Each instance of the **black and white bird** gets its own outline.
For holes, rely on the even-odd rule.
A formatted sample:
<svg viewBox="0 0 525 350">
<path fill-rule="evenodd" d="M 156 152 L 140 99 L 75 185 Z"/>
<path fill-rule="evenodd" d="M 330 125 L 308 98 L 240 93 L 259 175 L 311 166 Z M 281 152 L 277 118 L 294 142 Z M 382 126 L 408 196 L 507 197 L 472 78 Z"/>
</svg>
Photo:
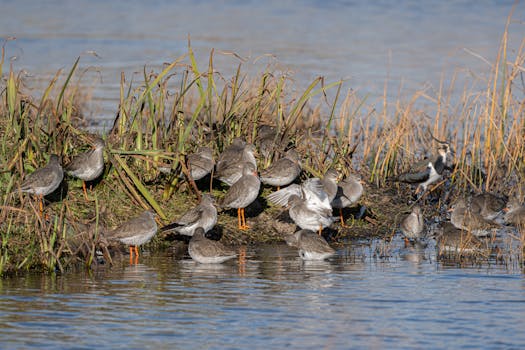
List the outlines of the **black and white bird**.
<svg viewBox="0 0 525 350">
<path fill-rule="evenodd" d="M 390 180 L 407 183 L 417 184 L 416 194 L 426 192 L 429 186 L 441 180 L 444 170 L 451 168 L 451 152 L 450 147 L 447 143 L 443 143 L 438 148 L 438 155 L 433 162 L 426 159 L 417 163 L 411 167 L 409 171 L 392 178 Z"/>
</svg>

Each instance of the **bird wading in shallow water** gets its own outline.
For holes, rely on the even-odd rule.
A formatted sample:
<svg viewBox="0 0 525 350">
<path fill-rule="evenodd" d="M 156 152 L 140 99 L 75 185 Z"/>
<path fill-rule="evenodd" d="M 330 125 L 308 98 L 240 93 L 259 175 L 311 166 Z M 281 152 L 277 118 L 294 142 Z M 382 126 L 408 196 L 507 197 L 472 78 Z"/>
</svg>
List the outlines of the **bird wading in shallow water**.
<svg viewBox="0 0 525 350">
<path fill-rule="evenodd" d="M 132 261 L 134 251 L 136 258 L 135 262 L 138 262 L 139 252 L 137 247 L 150 241 L 157 232 L 157 225 L 154 212 L 148 211 L 144 211 L 139 215 L 123 223 L 113 230 L 104 233 L 104 237 L 109 240 L 118 241 L 129 246 L 130 260 L 130 265 Z"/>
<path fill-rule="evenodd" d="M 403 234 L 405 238 L 405 242 L 408 243 L 408 241 L 416 241 L 423 238 L 424 220 L 421 208 L 417 205 L 412 208 L 412 212 L 402 220 L 400 227 Z"/>
<path fill-rule="evenodd" d="M 335 255 L 336 251 L 329 245 L 323 237 L 310 230 L 302 229 L 285 238 L 288 245 L 298 248 L 300 257 L 304 260 L 323 260 Z"/>
<path fill-rule="evenodd" d="M 225 246 L 220 242 L 209 239 L 205 237 L 205 233 L 203 227 L 197 227 L 188 245 L 188 252 L 192 259 L 200 263 L 207 264 L 212 264 L 221 263 L 236 257 L 237 253 L 233 250 Z"/>
<path fill-rule="evenodd" d="M 491 221 L 484 219 L 477 208 L 474 210 L 469 206 L 464 198 L 459 198 L 448 211 L 451 212 L 450 222 L 457 228 L 471 232 L 474 235 L 478 237 L 488 236 L 492 230 L 500 227 L 499 225 Z"/>
<path fill-rule="evenodd" d="M 482 246 L 482 242 L 476 237 L 469 232 L 457 228 L 450 222 L 444 222 L 441 230 L 436 237 L 436 241 L 438 250 L 438 255 L 442 255 L 448 253 L 463 255 L 481 252 Z"/>
</svg>

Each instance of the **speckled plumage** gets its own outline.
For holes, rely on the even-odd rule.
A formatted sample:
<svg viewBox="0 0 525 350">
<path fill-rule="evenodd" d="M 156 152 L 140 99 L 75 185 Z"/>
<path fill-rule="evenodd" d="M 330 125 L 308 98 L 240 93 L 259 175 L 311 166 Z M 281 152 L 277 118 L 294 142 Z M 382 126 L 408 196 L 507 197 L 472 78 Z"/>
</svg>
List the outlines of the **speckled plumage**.
<svg viewBox="0 0 525 350">
<path fill-rule="evenodd" d="M 507 211 L 504 216 L 504 220 L 506 224 L 510 224 L 516 226 L 520 228 L 525 228 L 525 206 L 520 203 L 518 198 L 512 198 L 509 202 L 506 207 Z"/>
<path fill-rule="evenodd" d="M 484 192 L 476 195 L 472 197 L 470 203 L 472 210 L 478 213 L 486 220 L 492 220 L 496 219 L 500 215 L 502 215 L 507 202 L 506 198 L 488 192 Z"/>
<path fill-rule="evenodd" d="M 463 254 L 469 254 L 481 250 L 482 244 L 480 240 L 469 232 L 456 228 L 451 222 L 445 222 L 442 227 L 440 233 L 436 237 L 436 241 L 438 250 L 438 254 L 448 253 Z"/>
</svg>

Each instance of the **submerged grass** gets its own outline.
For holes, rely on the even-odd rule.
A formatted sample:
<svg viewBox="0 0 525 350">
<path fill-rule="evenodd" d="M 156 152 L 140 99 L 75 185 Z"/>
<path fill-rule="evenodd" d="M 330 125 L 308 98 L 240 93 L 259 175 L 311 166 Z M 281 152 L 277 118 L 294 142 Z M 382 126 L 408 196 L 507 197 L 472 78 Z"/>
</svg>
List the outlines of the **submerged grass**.
<svg viewBox="0 0 525 350">
<path fill-rule="evenodd" d="M 61 86 L 57 85 L 61 71 L 56 74 L 38 101 L 24 94 L 21 78 L 10 67 L 2 81 L 0 111 L 0 158 L 3 170 L 0 175 L 2 203 L 0 218 L 2 241 L 0 248 L 0 274 L 31 269 L 64 270 L 74 262 L 89 265 L 94 261 L 101 227 L 112 227 L 143 209 L 152 208 L 165 224 L 179 216 L 199 194 L 183 183 L 179 174 L 186 171 L 185 156 L 202 144 L 211 146 L 216 155 L 236 137 L 241 136 L 256 145 L 259 125 L 273 125 L 276 129 L 275 145 L 289 140 L 305 156 L 303 164 L 306 172 L 318 177 L 331 167 L 336 167 L 345 173 L 358 172 L 367 180 L 364 201 L 368 208 L 366 220 L 354 223 L 352 228 L 339 230 L 334 236 L 378 234 L 391 238 L 407 205 L 406 186 L 386 184 L 387 179 L 407 169 L 409 164 L 436 150 L 436 139 L 447 140 L 455 152 L 455 166 L 447 186 L 443 185 L 430 195 L 439 200 L 426 205 L 427 216 L 440 216 L 440 204 L 446 204 L 451 189 L 461 192 L 485 190 L 523 197 L 525 137 L 524 40 L 516 51 L 509 50 L 506 30 L 485 91 L 464 91 L 457 106 L 450 103 L 455 86 L 443 87 L 432 97 L 428 91 L 419 91 L 404 103 L 400 98 L 392 107 L 385 97 L 377 107 L 351 89 L 345 93 L 343 81 L 325 84 L 322 77 L 317 78 L 301 93 L 294 92 L 293 81 L 285 74 L 277 74 L 270 69 L 250 80 L 242 72 L 242 63 L 238 64 L 233 76 L 227 79 L 213 69 L 215 51 L 211 51 L 207 69 L 200 71 L 190 43 L 188 53 L 165 65 L 159 73 L 144 70 L 144 79 L 140 84 L 128 83 L 122 75 L 118 111 L 113 126 L 107 135 L 106 169 L 102 180 L 90 193 L 91 201 L 83 200 L 80 181 L 68 178 L 58 193 L 48 199 L 44 217 L 40 218 L 36 201 L 18 191 L 19 184 L 26 175 L 46 163 L 50 153 L 59 154 L 66 160 L 86 146 L 84 137 L 89 133 L 82 128 L 80 85 L 72 85 L 72 79 L 78 72 L 79 58 L 75 61 Z M 282 239 L 283 227 L 267 224 L 281 214 L 279 209 L 266 206 L 264 191 L 258 208 L 253 209 L 261 220 L 249 234 L 240 234 L 234 229 L 235 219 L 227 214 L 220 216 L 224 239 L 237 243 Z M 1 47 L 0 76 L 4 71 L 5 50 Z M 259 167 L 264 168 L 270 161 L 261 157 Z M 420 108 L 421 99 L 435 107 Z M 158 237 L 153 244 L 162 244 L 163 237 Z M 213 192 L 220 197 L 222 193 L 215 186 Z"/>
</svg>

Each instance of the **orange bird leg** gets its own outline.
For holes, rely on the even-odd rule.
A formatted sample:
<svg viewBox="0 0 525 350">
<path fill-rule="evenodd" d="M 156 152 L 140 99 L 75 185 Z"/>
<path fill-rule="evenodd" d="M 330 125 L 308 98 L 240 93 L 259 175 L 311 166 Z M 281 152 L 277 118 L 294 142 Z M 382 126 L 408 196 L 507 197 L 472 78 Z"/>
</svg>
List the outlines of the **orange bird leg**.
<svg viewBox="0 0 525 350">
<path fill-rule="evenodd" d="M 347 227 L 344 221 L 342 210 L 342 208 L 339 208 L 340 214 L 340 219 L 342 228 L 343 227 Z"/>
<path fill-rule="evenodd" d="M 40 216 L 42 219 L 43 215 L 43 209 L 44 211 L 43 202 L 43 196 L 41 195 L 37 195 L 37 199 L 39 203 L 39 210 Z"/>
<path fill-rule="evenodd" d="M 137 245 L 133 246 L 135 247 L 135 252 L 137 259 L 139 256 L 138 246 Z"/>
<path fill-rule="evenodd" d="M 241 218 L 241 208 L 238 208 L 237 212 L 238 216 L 238 228 L 241 229 L 242 229 Z"/>
<path fill-rule="evenodd" d="M 241 212 L 242 214 L 242 229 L 245 230 L 249 229 L 250 227 L 246 224 L 245 213 L 245 208 L 242 208 Z"/>
<path fill-rule="evenodd" d="M 321 236 L 322 232 L 322 226 L 319 226 L 318 234 Z"/>
<path fill-rule="evenodd" d="M 84 181 L 82 182 L 83 188 L 84 196 L 87 202 L 88 198 L 86 187 L 86 182 Z"/>
<path fill-rule="evenodd" d="M 133 246 L 130 245 L 129 248 L 130 255 L 129 258 L 129 264 L 132 265 L 133 265 Z"/>
</svg>

